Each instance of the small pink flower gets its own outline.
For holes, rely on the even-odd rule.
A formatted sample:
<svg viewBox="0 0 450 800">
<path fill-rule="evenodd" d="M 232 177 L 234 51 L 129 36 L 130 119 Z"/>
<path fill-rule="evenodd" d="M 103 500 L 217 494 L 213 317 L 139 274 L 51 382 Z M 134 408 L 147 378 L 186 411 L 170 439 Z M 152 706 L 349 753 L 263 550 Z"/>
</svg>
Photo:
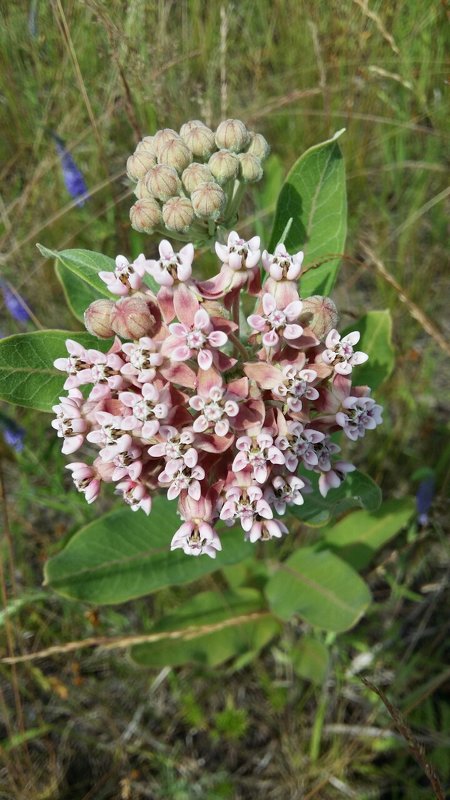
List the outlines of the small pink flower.
<svg viewBox="0 0 450 800">
<path fill-rule="evenodd" d="M 53 428 L 57 431 L 58 437 L 63 438 L 62 452 L 67 455 L 72 453 L 79 449 L 83 444 L 88 425 L 86 421 L 82 416 L 81 411 L 84 401 L 83 394 L 77 389 L 70 389 L 68 397 L 60 397 L 60 404 L 52 407 L 57 417 L 51 423 Z"/>
<path fill-rule="evenodd" d="M 201 466 L 197 465 L 191 468 L 184 465 L 180 467 L 176 460 L 167 462 L 165 468 L 158 477 L 158 481 L 164 486 L 168 486 L 167 498 L 171 500 L 179 496 L 181 492 L 187 491 L 188 495 L 195 500 L 199 500 L 201 493 L 201 486 L 200 482 L 205 478 L 205 471 Z"/>
<path fill-rule="evenodd" d="M 317 372 L 311 369 L 299 369 L 294 365 L 287 365 L 282 368 L 282 378 L 280 382 L 273 390 L 274 397 L 282 399 L 287 407 L 288 411 L 296 413 L 301 411 L 303 406 L 303 398 L 310 401 L 316 400 L 319 396 L 319 392 L 310 384 L 317 379 Z"/>
<path fill-rule="evenodd" d="M 288 421 L 287 426 L 287 432 L 277 437 L 275 443 L 282 452 L 284 457 L 284 462 L 287 468 L 290 472 L 294 472 L 297 468 L 299 463 L 303 462 L 307 468 L 311 468 L 317 465 L 319 460 L 315 447 L 325 439 L 325 434 L 315 430 L 307 428 L 301 423 L 296 421 Z"/>
<path fill-rule="evenodd" d="M 354 471 L 356 467 L 350 463 L 343 461 L 336 461 L 329 470 L 320 474 L 319 481 L 319 490 L 322 496 L 326 497 L 330 489 L 334 488 L 338 488 L 345 479 L 347 473 Z"/>
<path fill-rule="evenodd" d="M 192 321 L 175 323 L 169 325 L 170 336 L 163 345 L 163 351 L 172 361 L 184 361 L 196 357 L 200 369 L 207 370 L 213 365 L 213 351 L 225 345 L 229 339 L 225 331 L 214 330 L 209 316 L 204 309 L 198 308 L 193 315 Z"/>
<path fill-rule="evenodd" d="M 253 543 L 258 540 L 267 541 L 273 538 L 281 538 L 283 534 L 288 534 L 288 528 L 279 520 L 275 520 L 262 520 L 255 522 L 248 534 L 244 537 Z"/>
<path fill-rule="evenodd" d="M 354 351 L 354 347 L 358 342 L 360 338 L 360 333 L 356 331 L 348 334 L 342 338 L 336 329 L 332 329 L 328 334 L 325 341 L 326 348 L 321 355 L 322 361 L 327 364 L 332 364 L 336 373 L 343 375 L 347 375 L 352 372 L 353 367 L 368 361 L 369 356 L 361 351 Z"/>
<path fill-rule="evenodd" d="M 296 281 L 299 277 L 301 272 L 302 264 L 304 258 L 304 254 L 301 250 L 293 256 L 289 255 L 284 244 L 281 243 L 276 246 L 274 254 L 270 254 L 265 250 L 262 255 L 262 262 L 265 269 L 275 281 L 283 281 L 281 280 Z"/>
<path fill-rule="evenodd" d="M 230 428 L 230 423 L 229 419 L 237 416 L 239 412 L 239 406 L 235 399 L 231 399 L 224 388 L 217 386 L 212 386 L 209 390 L 207 398 L 203 396 L 197 395 L 189 399 L 189 405 L 195 410 L 201 412 L 198 417 L 194 420 L 193 429 L 196 432 L 205 432 L 212 427 L 217 436 L 226 436 Z"/>
<path fill-rule="evenodd" d="M 89 382 L 93 382 L 94 386 L 89 395 L 89 399 L 94 400 L 99 400 L 106 397 L 112 392 L 116 392 L 122 387 L 124 380 L 121 372 L 124 362 L 118 353 L 121 348 L 120 342 L 117 340 L 107 353 L 103 353 L 92 349 L 87 351 L 91 365 Z"/>
<path fill-rule="evenodd" d="M 162 240 L 159 246 L 160 260 L 150 260 L 146 262 L 146 270 L 155 280 L 161 286 L 169 287 L 173 286 L 175 282 L 186 282 L 191 278 L 192 272 L 192 264 L 194 257 L 194 246 L 190 243 L 186 245 L 177 253 L 175 253 L 171 244 L 166 240 Z"/>
<path fill-rule="evenodd" d="M 302 304 L 300 300 L 296 300 L 290 303 L 283 309 L 277 308 L 276 298 L 269 293 L 265 293 L 262 298 L 263 314 L 253 314 L 248 317 L 248 323 L 253 330 L 258 333 L 262 333 L 262 342 L 265 347 L 269 348 L 277 346 L 281 336 L 289 342 L 298 338 L 303 334 L 303 328 L 294 322 L 301 315 Z"/>
<path fill-rule="evenodd" d="M 180 432 L 173 426 L 161 426 L 158 435 L 163 441 L 151 446 L 148 451 L 149 455 L 155 458 L 165 458 L 170 465 L 169 469 L 172 473 L 176 467 L 171 466 L 175 461 L 177 467 L 183 468 L 183 465 L 189 468 L 193 468 L 198 463 L 198 453 L 196 449 L 193 445 L 195 438 L 194 433 L 189 429 L 185 429 Z"/>
<path fill-rule="evenodd" d="M 109 463 L 113 463 L 115 468 L 112 475 L 112 480 L 117 481 L 129 476 L 134 482 L 138 479 L 142 471 L 141 450 L 133 441 L 132 437 L 128 434 L 125 434 L 113 444 L 109 445 L 100 450 L 100 456 L 102 460 Z"/>
<path fill-rule="evenodd" d="M 284 515 L 286 510 L 286 506 L 295 505 L 302 505 L 304 501 L 301 491 L 305 486 L 305 482 L 298 477 L 291 475 L 284 476 L 278 475 L 272 478 L 271 485 L 266 489 L 265 496 L 269 504 L 272 504 L 278 514 Z"/>
<path fill-rule="evenodd" d="M 91 362 L 89 356 L 88 351 L 77 342 L 68 338 L 65 343 L 69 356 L 66 358 L 59 358 L 54 361 L 54 365 L 56 369 L 67 372 L 68 376 L 64 384 L 64 389 L 70 390 L 84 384 L 91 382 L 91 375 L 90 370 Z"/>
<path fill-rule="evenodd" d="M 171 543 L 171 550 L 182 548 L 185 554 L 196 556 L 206 554 L 212 558 L 216 558 L 216 553 L 222 549 L 220 538 L 212 525 L 215 503 L 211 502 L 211 497 L 216 498 L 213 492 L 208 492 L 208 494 L 195 499 L 184 492 L 180 498 L 179 508 L 183 523 L 176 532 Z"/>
<path fill-rule="evenodd" d="M 99 476 L 96 470 L 93 466 L 87 465 L 82 462 L 74 462 L 66 465 L 66 468 L 72 472 L 72 479 L 78 491 L 83 493 L 87 502 L 89 504 L 95 501 L 98 497 L 100 491 L 101 481 Z"/>
<path fill-rule="evenodd" d="M 336 414 L 336 421 L 338 425 L 342 427 L 347 437 L 354 441 L 365 436 L 365 430 L 372 430 L 382 423 L 382 406 L 376 404 L 372 398 L 368 397 L 358 397 L 350 396 L 342 401 L 343 408 L 347 410 L 347 413 L 341 411 Z"/>
<path fill-rule="evenodd" d="M 273 438 L 267 431 L 264 430 L 255 437 L 243 436 L 236 440 L 236 448 L 240 451 L 236 456 L 233 462 L 232 469 L 235 473 L 250 467 L 252 470 L 253 479 L 262 485 L 267 480 L 270 470 L 272 464 L 284 464 L 285 460 L 284 456 L 279 447 L 274 445 Z"/>
<path fill-rule="evenodd" d="M 123 499 L 130 507 L 132 511 L 143 510 L 146 515 L 150 514 L 152 503 L 151 498 L 145 486 L 138 482 L 131 480 L 125 480 L 119 483 L 118 483 L 115 490 L 117 494 L 121 494 Z"/>
<path fill-rule="evenodd" d="M 171 405 L 169 390 L 166 388 L 160 391 L 153 383 L 144 383 L 141 388 L 141 392 L 129 392 L 131 391 L 120 392 L 119 399 L 125 406 L 131 409 L 134 426 L 142 439 L 147 440 L 155 436 L 158 432 L 160 427 L 161 421 L 166 419 L 169 413 Z"/>
<path fill-rule="evenodd" d="M 143 383 L 153 380 L 156 374 L 156 368 L 162 364 L 163 358 L 159 352 L 157 343 L 149 337 L 142 337 L 138 342 L 130 343 L 132 342 L 122 344 L 122 350 L 128 359 L 121 369 L 121 374 L 128 380 Z"/>
<path fill-rule="evenodd" d="M 273 513 L 268 503 L 264 498 L 262 489 L 254 484 L 247 487 L 233 485 L 226 492 L 226 500 L 220 512 L 220 519 L 224 520 L 228 525 L 232 525 L 236 520 L 240 521 L 241 526 L 245 532 L 251 532 L 253 527 L 261 517 L 267 519 L 273 519 Z"/>
<path fill-rule="evenodd" d="M 116 266 L 114 272 L 100 271 L 98 274 L 100 278 L 107 286 L 111 293 L 122 296 L 128 295 L 132 291 L 136 291 L 140 289 L 142 285 L 142 281 L 148 262 L 142 253 L 131 264 L 127 258 L 121 255 L 117 256 L 115 260 Z"/>
<path fill-rule="evenodd" d="M 99 426 L 88 433 L 86 438 L 90 442 L 100 447 L 104 447 L 110 444 L 114 444 L 124 433 L 132 430 L 134 426 L 134 420 L 126 408 L 128 415 L 114 415 L 108 412 L 100 411 L 95 412 L 95 418 Z"/>
<path fill-rule="evenodd" d="M 239 237 L 239 234 L 235 231 L 231 231 L 228 237 L 227 246 L 216 242 L 214 247 L 219 258 L 223 263 L 228 265 L 233 270 L 251 269 L 257 266 L 261 256 L 260 245 L 260 237 L 256 236 L 247 241 Z"/>
</svg>

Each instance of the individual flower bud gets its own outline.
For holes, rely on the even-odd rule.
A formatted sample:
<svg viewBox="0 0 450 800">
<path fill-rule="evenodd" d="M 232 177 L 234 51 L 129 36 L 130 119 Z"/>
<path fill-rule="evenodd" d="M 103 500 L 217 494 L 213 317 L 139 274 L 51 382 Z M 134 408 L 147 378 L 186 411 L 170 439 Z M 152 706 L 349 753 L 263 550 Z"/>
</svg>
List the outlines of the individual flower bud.
<svg viewBox="0 0 450 800">
<path fill-rule="evenodd" d="M 240 174 L 243 181 L 248 182 L 255 182 L 260 180 L 263 175 L 263 169 L 259 158 L 250 153 L 240 153 L 238 157 L 240 164 Z"/>
<path fill-rule="evenodd" d="M 180 175 L 186 167 L 192 162 L 193 158 L 191 151 L 183 141 L 173 139 L 160 148 L 158 160 L 160 164 L 163 164 L 174 168 Z"/>
<path fill-rule="evenodd" d="M 214 178 L 208 166 L 200 163 L 194 162 L 185 169 L 182 175 L 182 181 L 186 191 L 190 194 L 198 188 L 201 183 L 210 182 L 214 182 Z"/>
<path fill-rule="evenodd" d="M 114 301 L 106 299 L 100 299 L 91 303 L 84 313 L 84 324 L 89 333 L 99 338 L 106 339 L 111 337 L 115 334 L 111 325 L 115 306 Z"/>
<path fill-rule="evenodd" d="M 223 149 L 214 153 L 209 160 L 208 166 L 217 182 L 221 185 L 225 184 L 227 181 L 236 177 L 239 167 L 239 161 L 237 156 L 228 150 Z"/>
<path fill-rule="evenodd" d="M 141 178 L 143 178 L 148 171 L 156 164 L 156 159 L 155 155 L 144 150 L 139 151 L 135 151 L 135 153 L 128 158 L 126 168 L 128 177 L 132 180 L 136 181 Z"/>
<path fill-rule="evenodd" d="M 229 119 L 220 123 L 216 131 L 215 137 L 215 141 L 218 148 L 224 148 L 237 153 L 241 152 L 245 147 L 248 141 L 248 133 L 246 127 L 242 121 L 235 119 Z"/>
<path fill-rule="evenodd" d="M 187 232 L 191 225 L 194 219 L 194 212 L 191 201 L 187 198 L 181 197 L 172 197 L 163 205 L 162 214 L 164 223 L 167 229 L 181 233 Z"/>
<path fill-rule="evenodd" d="M 180 129 L 180 135 L 184 140 L 185 135 L 189 133 L 194 129 L 200 127 L 207 127 L 202 121 L 198 120 L 190 120 L 182 125 Z"/>
<path fill-rule="evenodd" d="M 252 154 L 262 161 L 266 159 L 270 152 L 270 147 L 266 139 L 262 135 L 258 133 L 250 132 L 251 139 L 249 147 L 247 148 L 247 152 Z"/>
<path fill-rule="evenodd" d="M 144 197 L 135 203 L 130 210 L 130 218 L 132 226 L 136 231 L 147 233 L 152 233 L 161 223 L 161 210 L 159 204 L 153 199 Z"/>
<path fill-rule="evenodd" d="M 136 152 L 148 152 L 153 154 L 156 156 L 154 144 L 154 136 L 146 136 L 139 142 L 136 148 Z"/>
<path fill-rule="evenodd" d="M 146 336 L 152 336 L 157 328 L 157 321 L 151 311 L 148 304 L 143 296 L 139 297 L 135 296 L 123 298 L 114 304 L 111 323 L 112 330 L 122 338 L 136 340 Z"/>
<path fill-rule="evenodd" d="M 146 185 L 145 179 L 139 179 L 134 189 L 134 195 L 139 199 L 150 198 L 154 199 L 152 194 L 148 189 Z"/>
<path fill-rule="evenodd" d="M 222 189 L 217 183 L 206 182 L 201 184 L 191 195 L 192 206 L 196 215 L 201 218 L 216 220 L 218 219 L 225 205 L 226 197 Z"/>
<path fill-rule="evenodd" d="M 158 131 L 153 138 L 153 149 L 159 159 L 161 149 L 169 142 L 175 139 L 176 140 L 181 141 L 181 138 L 177 132 L 169 128 L 165 128 Z"/>
<path fill-rule="evenodd" d="M 314 295 L 303 300 L 301 319 L 302 323 L 307 325 L 319 339 L 324 339 L 329 332 L 336 327 L 338 319 L 338 314 L 337 309 L 332 299 L 328 297 L 318 295 Z"/>
<path fill-rule="evenodd" d="M 192 127 L 188 131 L 184 131 L 182 135 L 183 140 L 194 156 L 205 159 L 208 158 L 215 149 L 215 137 L 213 132 L 209 128 L 202 124 Z"/>
<path fill-rule="evenodd" d="M 170 198 L 178 194 L 181 187 L 181 183 L 176 171 L 173 167 L 161 164 L 159 164 L 149 171 L 146 177 L 146 186 L 153 196 L 164 202 Z"/>
</svg>

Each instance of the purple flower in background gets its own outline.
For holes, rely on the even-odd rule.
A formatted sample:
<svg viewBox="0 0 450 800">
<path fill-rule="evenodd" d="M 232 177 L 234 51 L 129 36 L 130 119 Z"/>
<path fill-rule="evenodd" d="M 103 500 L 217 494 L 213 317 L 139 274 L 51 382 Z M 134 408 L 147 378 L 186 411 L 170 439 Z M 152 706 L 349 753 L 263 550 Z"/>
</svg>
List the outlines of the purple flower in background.
<svg viewBox="0 0 450 800">
<path fill-rule="evenodd" d="M 30 320 L 30 316 L 28 312 L 26 303 L 22 299 L 20 295 L 12 290 L 6 281 L 0 279 L 0 289 L 3 296 L 4 302 L 7 309 L 13 318 L 20 323 L 25 323 Z"/>
<path fill-rule="evenodd" d="M 418 517 L 418 524 L 425 527 L 428 523 L 428 515 L 433 499 L 435 491 L 435 481 L 434 476 L 431 475 L 420 482 L 416 495 L 416 505 Z"/>
<path fill-rule="evenodd" d="M 83 174 L 77 166 L 70 152 L 66 149 L 64 141 L 52 131 L 51 135 L 54 141 L 57 152 L 60 158 L 65 185 L 68 192 L 73 198 L 80 198 L 77 203 L 78 206 L 83 206 L 86 199 L 84 196 L 88 190 Z"/>
<path fill-rule="evenodd" d="M 5 443 L 15 450 L 17 452 L 22 452 L 24 445 L 25 429 L 20 426 L 14 420 L 3 414 L 0 414 L 0 427 Z"/>
</svg>

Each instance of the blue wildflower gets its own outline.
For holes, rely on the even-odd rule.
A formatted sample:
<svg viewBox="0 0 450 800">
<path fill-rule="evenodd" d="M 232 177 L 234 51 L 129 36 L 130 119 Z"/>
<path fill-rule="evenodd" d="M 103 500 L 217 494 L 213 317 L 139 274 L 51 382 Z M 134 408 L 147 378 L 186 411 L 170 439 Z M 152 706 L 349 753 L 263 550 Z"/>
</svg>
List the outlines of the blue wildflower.
<svg viewBox="0 0 450 800">
<path fill-rule="evenodd" d="M 1 414 L 0 417 L 0 427 L 5 443 L 15 450 L 17 452 L 22 452 L 24 445 L 25 429 L 8 416 Z"/>
<path fill-rule="evenodd" d="M 21 323 L 25 323 L 30 320 L 30 316 L 27 310 L 27 306 L 18 293 L 12 291 L 6 281 L 0 279 L 0 287 L 6 308 L 15 320 Z"/>
<path fill-rule="evenodd" d="M 56 149 L 60 158 L 65 185 L 68 192 L 73 198 L 80 198 L 77 203 L 78 206 L 83 206 L 86 199 L 84 196 L 88 190 L 83 174 L 77 166 L 71 154 L 66 148 L 63 140 L 52 131 L 51 135 L 55 143 Z"/>
<path fill-rule="evenodd" d="M 435 480 L 434 476 L 430 475 L 421 481 L 418 487 L 416 495 L 416 505 L 418 517 L 418 522 L 420 526 L 426 526 L 428 523 L 428 513 L 431 507 L 435 492 Z"/>
</svg>

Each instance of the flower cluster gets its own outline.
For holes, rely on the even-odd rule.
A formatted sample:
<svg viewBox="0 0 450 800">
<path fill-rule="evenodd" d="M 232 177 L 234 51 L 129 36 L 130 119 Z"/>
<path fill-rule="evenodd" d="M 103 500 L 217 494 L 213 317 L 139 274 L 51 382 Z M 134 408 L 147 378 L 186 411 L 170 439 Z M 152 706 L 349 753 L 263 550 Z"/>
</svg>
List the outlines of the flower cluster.
<svg viewBox="0 0 450 800">
<path fill-rule="evenodd" d="M 165 491 L 169 500 L 177 500 L 182 523 L 172 539 L 172 549 L 182 548 L 186 554 L 215 556 L 222 546 L 216 524 L 240 525 L 250 542 L 282 536 L 288 530 L 279 518 L 290 505 L 301 505 L 311 485 L 306 474 L 316 473 L 322 496 L 338 486 L 355 467 L 342 458 L 332 434 L 341 430 L 353 442 L 381 423 L 381 407 L 372 400 L 368 386 L 352 386 L 353 374 L 368 356 L 356 349 L 360 333 L 353 332 L 341 337 L 335 327 L 338 315 L 331 299 L 317 296 L 301 300 L 298 289 L 303 253 L 289 254 L 281 243 L 272 254 L 261 250 L 258 236 L 246 241 L 233 231 L 225 244 L 215 244 L 220 267 L 215 277 L 203 282 L 193 276 L 194 245 L 188 244 L 177 253 L 165 239 L 159 246 L 160 259 L 147 259 L 142 255 L 132 263 L 119 255 L 114 272 L 99 275 L 118 300 L 96 300 L 86 311 L 86 328 L 101 338 L 116 335 L 108 350 L 86 349 L 74 340 L 67 340 L 67 357 L 57 359 L 54 366 L 68 374 L 64 385 L 68 392 L 54 408 L 56 416 L 53 425 L 63 441 L 62 452 L 72 455 L 86 442 L 98 451 L 92 464 L 76 461 L 68 465 L 77 488 L 90 503 L 97 498 L 102 482 L 116 483 L 116 491 L 132 509 L 150 513 L 153 495 Z M 241 300 L 245 292 L 254 297 L 254 310 L 243 324 Z M 159 287 L 156 295 L 145 286 L 145 275 L 150 275 Z M 267 275 L 261 287 L 260 261 Z"/>
<path fill-rule="evenodd" d="M 216 130 L 212 130 L 199 120 L 192 120 L 184 124 L 178 133 L 168 128 L 157 131 L 155 135 L 144 137 L 127 161 L 127 174 L 134 183 L 137 201 L 130 210 L 131 224 L 137 230 L 148 234 L 157 230 L 164 233 L 175 232 L 178 238 L 184 235 L 197 240 L 210 238 L 218 226 L 230 227 L 237 210 L 245 183 L 260 181 L 263 174 L 262 163 L 269 153 L 268 143 L 261 134 L 248 131 L 244 123 L 236 119 L 229 119 L 221 122 Z"/>
</svg>

